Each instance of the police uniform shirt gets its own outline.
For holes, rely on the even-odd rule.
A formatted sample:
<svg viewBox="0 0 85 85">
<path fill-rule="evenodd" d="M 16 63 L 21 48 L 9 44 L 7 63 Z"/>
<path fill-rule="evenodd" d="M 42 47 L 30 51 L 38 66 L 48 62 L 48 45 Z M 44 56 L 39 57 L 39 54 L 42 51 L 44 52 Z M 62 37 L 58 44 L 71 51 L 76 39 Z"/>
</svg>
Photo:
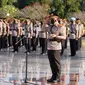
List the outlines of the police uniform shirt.
<svg viewBox="0 0 85 85">
<path fill-rule="evenodd" d="M 38 28 L 39 28 L 35 23 L 33 30 L 33 36 L 37 38 L 38 36 L 39 31 Z"/>
<path fill-rule="evenodd" d="M 69 39 L 76 39 L 76 34 L 78 30 L 76 24 L 70 24 L 69 30 L 70 28 L 70 34 Z"/>
<path fill-rule="evenodd" d="M 84 27 L 83 24 L 77 24 L 78 34 L 78 38 L 80 38 L 82 36 Z"/>
<path fill-rule="evenodd" d="M 2 22 L 0 22 L 0 37 L 2 34 Z"/>
<path fill-rule="evenodd" d="M 50 50 L 61 50 L 62 46 L 61 48 L 61 42 L 53 41 L 49 41 L 51 32 L 50 31 L 51 27 L 50 26 L 47 28 L 48 32 L 48 40 L 47 49 Z M 53 30 L 56 35 L 61 34 L 62 36 L 66 36 L 66 28 L 64 27 L 59 27 L 53 26 L 52 30 Z"/>
<path fill-rule="evenodd" d="M 18 24 L 17 23 L 15 24 L 11 24 L 11 28 L 12 36 L 17 36 L 18 30 Z"/>
<path fill-rule="evenodd" d="M 26 37 L 31 38 L 32 36 L 31 37 L 32 31 L 31 26 L 28 24 L 26 24 L 25 27 L 25 36 L 28 36 Z"/>
<path fill-rule="evenodd" d="M 6 23 L 3 23 L 3 35 L 6 35 L 7 33 L 7 28 Z"/>
</svg>

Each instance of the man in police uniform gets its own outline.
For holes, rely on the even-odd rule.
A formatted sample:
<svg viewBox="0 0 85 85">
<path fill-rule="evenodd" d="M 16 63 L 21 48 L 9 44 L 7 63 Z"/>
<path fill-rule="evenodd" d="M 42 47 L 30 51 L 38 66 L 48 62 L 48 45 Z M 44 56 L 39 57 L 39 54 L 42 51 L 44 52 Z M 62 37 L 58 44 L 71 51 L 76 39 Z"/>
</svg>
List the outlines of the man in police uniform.
<svg viewBox="0 0 85 85">
<path fill-rule="evenodd" d="M 12 40 L 13 48 L 13 52 L 17 53 L 18 51 L 18 44 L 16 44 L 18 41 L 19 32 L 17 19 L 14 19 L 10 26 L 10 29 L 12 33 Z"/>
<path fill-rule="evenodd" d="M 26 19 L 28 20 L 25 20 L 25 26 L 24 24 L 25 28 L 25 45 L 26 51 L 24 52 L 29 54 L 31 51 L 31 41 L 33 32 L 31 24 L 32 24 L 30 20 Z"/>
<path fill-rule="evenodd" d="M 66 38 L 66 33 L 65 29 L 62 29 L 59 25 L 57 17 L 51 17 L 49 25 L 47 29 L 48 35 L 48 43 L 47 43 L 48 57 L 49 61 L 52 72 L 52 77 L 51 78 L 47 80 L 47 82 L 52 83 L 56 83 L 60 81 L 61 68 L 60 59 L 60 52 L 62 47 L 61 46 L 61 40 L 65 40 Z"/>
<path fill-rule="evenodd" d="M 69 35 L 70 42 L 70 46 L 71 54 L 70 56 L 75 56 L 76 54 L 76 40 L 78 36 L 77 35 L 78 32 L 76 24 L 76 18 L 72 17 L 71 19 L 70 30 L 70 35 L 69 33 L 70 37 Z"/>
<path fill-rule="evenodd" d="M 0 19 L 0 51 L 2 48 L 2 19 Z"/>
<path fill-rule="evenodd" d="M 78 38 L 76 42 L 77 45 L 76 50 L 80 50 L 81 46 L 82 42 L 81 44 L 82 36 L 84 33 L 84 27 L 79 18 L 77 18 L 76 23 L 77 23 L 76 26 L 77 24 L 78 34 L 77 32 Z"/>
</svg>

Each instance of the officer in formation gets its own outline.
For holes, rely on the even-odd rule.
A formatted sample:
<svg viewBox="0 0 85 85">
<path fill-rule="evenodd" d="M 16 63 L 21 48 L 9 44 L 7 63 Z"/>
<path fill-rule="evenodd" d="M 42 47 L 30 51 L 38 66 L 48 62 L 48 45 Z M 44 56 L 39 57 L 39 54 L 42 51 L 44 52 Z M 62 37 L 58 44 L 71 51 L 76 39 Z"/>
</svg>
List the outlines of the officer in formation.
<svg viewBox="0 0 85 85">
<path fill-rule="evenodd" d="M 17 19 L 11 19 L 8 21 L 5 19 L 0 19 L 0 48 L 1 52 L 4 48 L 7 48 L 13 46 L 13 52 L 18 52 L 19 51 L 18 48 L 22 46 L 25 46 L 26 51 L 24 51 L 30 53 L 32 51 L 36 51 L 37 46 L 38 44 L 38 40 L 39 34 L 41 27 L 41 23 L 40 22 L 35 20 L 35 23 L 31 20 L 30 19 L 22 20 L 21 21 Z"/>
<path fill-rule="evenodd" d="M 1 52 L 4 48 L 7 48 L 13 46 L 13 52 L 17 52 L 19 51 L 18 48 L 22 46 L 24 46 L 26 50 L 25 52 L 31 53 L 29 52 L 34 51 L 36 51 L 38 46 L 41 48 L 41 53 L 39 54 L 43 55 L 47 53 L 47 49 L 48 35 L 48 31 L 43 31 L 43 28 L 48 28 L 48 27 L 50 23 L 50 17 L 52 17 L 55 15 L 50 15 L 46 17 L 41 21 L 28 19 L 25 20 L 11 19 L 7 21 L 6 19 L 0 19 L 0 48 Z M 84 34 L 83 27 L 84 27 L 83 24 L 82 24 L 80 19 L 78 17 L 77 19 L 73 17 L 71 19 L 69 23 L 66 19 L 61 19 L 60 20 L 58 16 L 56 19 L 58 18 L 59 19 L 56 23 L 56 26 L 58 22 L 60 26 L 61 27 L 65 30 L 66 30 L 66 39 L 61 42 L 62 44 L 61 55 L 63 55 L 64 51 L 67 47 L 67 43 L 68 37 L 69 35 L 70 44 L 71 56 L 75 56 L 76 55 L 76 51 L 80 49 L 81 47 L 81 43 L 82 35 Z"/>
<path fill-rule="evenodd" d="M 80 20 L 81 19 L 77 19 L 74 17 L 72 17 L 70 21 L 70 23 L 69 30 L 70 28 L 69 32 L 70 30 L 69 34 L 70 44 L 71 56 L 75 56 L 78 49 L 79 50 L 81 47 L 81 43 L 82 45 L 81 40 L 82 36 L 84 33 L 84 29 L 83 25 Z"/>
</svg>

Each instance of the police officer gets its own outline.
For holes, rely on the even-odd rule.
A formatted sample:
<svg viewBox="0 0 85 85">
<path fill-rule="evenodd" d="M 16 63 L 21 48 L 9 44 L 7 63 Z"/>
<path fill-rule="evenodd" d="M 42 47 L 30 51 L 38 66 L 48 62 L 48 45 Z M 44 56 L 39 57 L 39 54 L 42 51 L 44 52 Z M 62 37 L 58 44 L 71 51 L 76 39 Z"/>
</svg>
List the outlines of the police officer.
<svg viewBox="0 0 85 85">
<path fill-rule="evenodd" d="M 18 30 L 19 32 L 17 20 L 18 19 L 14 19 L 10 26 L 10 29 L 12 33 L 12 40 L 13 48 L 13 52 L 17 53 L 18 51 L 18 44 L 16 44 L 18 40 Z"/>
<path fill-rule="evenodd" d="M 7 48 L 7 24 L 6 20 L 3 20 L 2 29 L 2 48 Z"/>
<path fill-rule="evenodd" d="M 37 44 L 38 36 L 39 30 L 38 32 L 38 27 L 39 27 L 37 23 L 35 23 L 33 24 L 33 28 L 32 41 L 32 51 L 36 51 Z"/>
<path fill-rule="evenodd" d="M 61 69 L 60 58 L 61 44 L 61 40 L 62 40 L 66 39 L 66 35 L 65 30 L 64 30 L 60 27 L 57 19 L 55 18 L 57 17 L 52 17 L 50 21 L 50 23 L 47 29 L 48 31 L 48 42 L 47 47 L 48 53 L 48 57 L 50 64 L 50 65 L 52 72 L 52 77 L 46 81 L 48 82 L 55 83 L 55 82 L 59 82 L 60 80 Z"/>
<path fill-rule="evenodd" d="M 76 50 L 80 50 L 81 46 L 81 43 L 82 37 L 84 33 L 84 27 L 79 18 L 77 18 L 76 23 L 78 31 L 78 40 L 77 38 L 76 43 L 77 47 L 76 45 Z"/>
<path fill-rule="evenodd" d="M 60 18 L 59 23 L 60 28 L 62 28 L 65 32 L 66 30 L 66 26 L 64 24 L 63 20 L 61 19 Z M 65 47 L 65 40 L 63 40 L 61 42 L 62 46 L 61 53 L 61 57 L 63 55 Z"/>
<path fill-rule="evenodd" d="M 77 32 L 78 31 L 76 25 L 76 18 L 72 17 L 71 19 L 70 30 L 70 36 L 69 37 L 70 41 L 70 45 L 71 55 L 69 56 L 75 56 L 76 54 L 76 44 Z"/>
<path fill-rule="evenodd" d="M 31 27 L 31 21 L 27 19 L 26 21 L 25 19 L 25 26 L 24 24 L 25 28 L 25 46 L 26 50 L 25 53 L 30 53 L 31 51 L 31 44 L 32 34 L 33 32 L 31 31 L 33 31 Z"/>
<path fill-rule="evenodd" d="M 2 19 L 0 19 L 0 51 L 2 48 Z"/>
<path fill-rule="evenodd" d="M 25 37 L 24 39 L 25 33 L 25 25 L 24 27 L 25 23 L 24 21 L 25 20 L 21 21 L 21 38 L 23 38 L 21 42 L 22 42 L 22 46 L 25 46 Z"/>
</svg>

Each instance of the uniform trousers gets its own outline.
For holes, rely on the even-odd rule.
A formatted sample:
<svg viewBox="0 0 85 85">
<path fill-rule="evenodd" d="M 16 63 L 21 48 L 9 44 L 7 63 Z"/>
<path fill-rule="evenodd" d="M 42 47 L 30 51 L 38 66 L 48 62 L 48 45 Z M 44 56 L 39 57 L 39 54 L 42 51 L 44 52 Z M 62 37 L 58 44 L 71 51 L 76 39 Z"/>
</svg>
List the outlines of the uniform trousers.
<svg viewBox="0 0 85 85">
<path fill-rule="evenodd" d="M 45 38 L 41 38 L 41 50 L 42 52 L 40 53 L 46 53 L 47 49 L 47 39 Z"/>
<path fill-rule="evenodd" d="M 25 47 L 27 52 L 31 52 L 31 38 L 25 38 Z"/>
<path fill-rule="evenodd" d="M 71 56 L 75 56 L 76 54 L 76 39 L 70 39 L 70 44 Z"/>
<path fill-rule="evenodd" d="M 22 39 L 21 43 L 22 41 L 22 46 L 26 45 L 25 44 L 25 38 L 23 38 L 25 36 L 23 35 L 20 37 L 24 39 Z"/>
<path fill-rule="evenodd" d="M 36 37 L 32 37 L 32 51 L 36 51 L 37 42 L 37 38 Z"/>
<path fill-rule="evenodd" d="M 21 47 L 21 40 L 18 44 L 19 47 Z M 18 38 L 18 42 L 21 38 L 21 37 L 20 35 Z"/>
<path fill-rule="evenodd" d="M 39 38 L 39 42 L 41 48 L 42 45 L 42 38 Z"/>
<path fill-rule="evenodd" d="M 65 50 L 67 48 L 68 36 L 65 41 Z"/>
<path fill-rule="evenodd" d="M 2 48 L 7 48 L 7 35 L 3 35 L 2 38 Z"/>
<path fill-rule="evenodd" d="M 82 42 L 81 44 L 81 39 L 80 37 L 77 41 L 76 39 L 76 50 L 80 50 Z"/>
<path fill-rule="evenodd" d="M 63 55 L 65 48 L 65 40 L 64 40 L 60 43 L 62 44 L 61 55 Z"/>
<path fill-rule="evenodd" d="M 61 70 L 60 57 L 60 50 L 48 50 L 48 57 L 50 64 L 50 65 L 52 72 L 52 76 L 55 76 L 55 78 L 60 77 Z"/>
<path fill-rule="evenodd" d="M 13 35 L 9 34 L 8 39 L 8 43 L 9 47 L 12 46 L 12 36 Z"/>
<path fill-rule="evenodd" d="M 18 37 L 16 36 L 12 36 L 12 42 L 14 51 L 17 51 L 18 53 L 18 44 L 16 44 L 18 40 Z"/>
<path fill-rule="evenodd" d="M 2 48 L 2 36 L 0 34 L 0 51 Z"/>
</svg>

